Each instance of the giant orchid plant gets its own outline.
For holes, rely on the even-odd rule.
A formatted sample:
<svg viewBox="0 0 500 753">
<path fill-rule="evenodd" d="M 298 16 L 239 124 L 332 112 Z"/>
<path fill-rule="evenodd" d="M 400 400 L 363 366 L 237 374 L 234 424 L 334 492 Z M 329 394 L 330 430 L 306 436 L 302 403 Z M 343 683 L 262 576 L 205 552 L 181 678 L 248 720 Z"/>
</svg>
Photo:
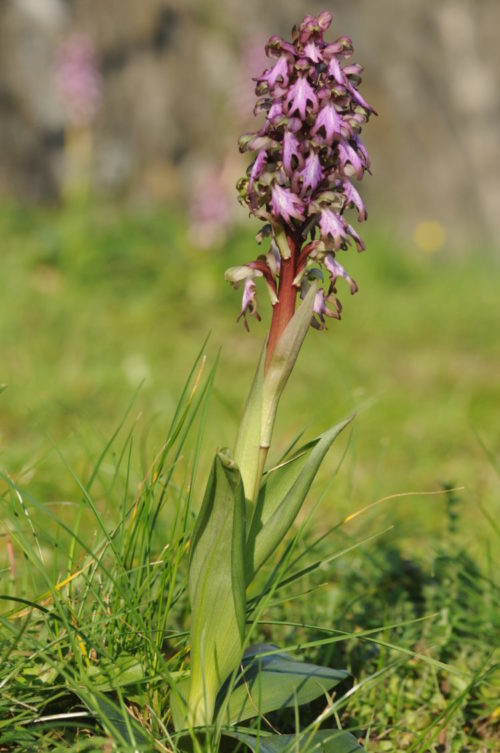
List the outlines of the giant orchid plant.
<svg viewBox="0 0 500 753">
<path fill-rule="evenodd" d="M 192 540 L 189 575 L 191 672 L 188 680 L 174 692 L 174 714 L 177 730 L 195 730 L 212 726 L 224 729 L 238 745 L 255 750 L 283 751 L 291 739 L 285 736 L 258 738 L 249 732 L 231 731 L 231 726 L 282 707 L 305 703 L 327 692 L 347 676 L 347 672 L 304 664 L 271 647 L 249 647 L 247 590 L 257 574 L 279 546 L 293 524 L 326 453 L 349 419 L 335 426 L 290 455 L 275 468 L 265 469 L 278 403 L 310 325 L 323 329 L 326 317 L 340 319 L 341 308 L 336 285 L 342 277 L 354 294 L 358 287 L 337 258 L 353 244 L 360 252 L 365 245 L 347 218 L 348 209 L 355 209 L 359 221 L 367 219 L 364 204 L 352 181 L 369 169 L 369 158 L 359 133 L 374 111 L 359 93 L 361 66 L 351 63 L 352 41 L 343 35 L 331 43 L 323 38 L 333 18 L 324 11 L 318 17 L 308 16 L 293 30 L 291 42 L 273 35 L 265 48 L 271 64 L 257 80 L 255 114 L 265 116 L 261 129 L 240 139 L 240 149 L 254 156 L 245 177 L 238 182 L 239 200 L 264 223 L 257 240 L 268 243 L 268 251 L 247 264 L 227 270 L 226 277 L 236 287 L 243 285 L 241 316 L 248 329 L 248 316 L 258 318 L 256 279 L 265 280 L 273 309 L 270 329 L 245 408 L 233 453 L 224 451 L 217 453 Z M 337 753 L 361 749 L 350 733 L 323 729 L 308 740 L 308 749 Z"/>
</svg>

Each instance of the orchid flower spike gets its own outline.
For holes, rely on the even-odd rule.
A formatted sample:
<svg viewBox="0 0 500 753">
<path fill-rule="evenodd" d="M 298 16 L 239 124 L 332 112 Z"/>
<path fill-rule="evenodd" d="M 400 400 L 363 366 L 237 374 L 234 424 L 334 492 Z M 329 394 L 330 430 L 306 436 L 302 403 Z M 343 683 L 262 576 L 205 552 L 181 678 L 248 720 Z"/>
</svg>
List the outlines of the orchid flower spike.
<svg viewBox="0 0 500 753">
<path fill-rule="evenodd" d="M 240 139 L 240 150 L 254 156 L 246 175 L 238 183 L 239 201 L 255 216 L 266 223 L 259 238 L 269 237 L 273 251 L 246 265 L 249 273 L 244 287 L 242 314 L 247 327 L 245 313 L 256 315 L 257 307 L 254 277 L 264 277 L 271 294 L 273 319 L 269 341 L 271 349 L 295 311 L 297 293 L 304 290 L 303 280 L 311 279 L 311 272 L 316 269 L 324 273 L 325 289 L 318 293 L 312 324 L 323 329 L 325 316 L 340 318 L 340 304 L 334 303 L 334 309 L 326 309 L 326 302 L 331 301 L 337 279 L 344 278 L 353 294 L 358 287 L 335 257 L 353 243 L 359 252 L 365 248 L 364 243 L 345 215 L 353 208 L 360 222 L 368 217 L 363 201 L 352 181 L 361 179 L 370 167 L 369 157 L 360 137 L 361 128 L 375 112 L 358 91 L 362 67 L 349 61 L 354 50 L 351 40 L 343 35 L 331 43 L 323 38 L 332 21 L 331 13 L 324 11 L 316 17 L 308 16 L 292 30 L 291 42 L 274 35 L 269 40 L 265 50 L 272 64 L 256 79 L 255 115 L 264 114 L 265 121 L 257 132 L 246 134 Z M 230 274 L 228 278 L 237 286 L 238 281 Z"/>
</svg>

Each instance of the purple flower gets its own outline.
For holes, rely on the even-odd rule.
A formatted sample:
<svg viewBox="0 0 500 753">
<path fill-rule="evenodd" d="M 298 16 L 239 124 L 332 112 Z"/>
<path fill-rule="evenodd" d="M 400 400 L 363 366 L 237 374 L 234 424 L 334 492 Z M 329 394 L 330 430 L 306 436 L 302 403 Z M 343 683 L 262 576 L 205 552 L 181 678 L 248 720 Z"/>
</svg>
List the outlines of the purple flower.
<svg viewBox="0 0 500 753">
<path fill-rule="evenodd" d="M 318 63 L 322 61 L 321 51 L 314 42 L 308 42 L 304 48 L 304 53 L 306 57 L 307 57 L 315 63 Z"/>
<path fill-rule="evenodd" d="M 322 129 L 324 133 L 326 141 L 331 144 L 335 138 L 348 137 L 352 131 L 349 126 L 337 111 L 333 103 L 328 103 L 322 107 L 318 114 L 314 125 L 310 133 L 314 136 Z"/>
<path fill-rule="evenodd" d="M 356 244 L 358 251 L 363 251 L 366 247 L 364 242 L 359 235 L 350 224 L 347 227 L 347 232 L 354 240 Z"/>
<path fill-rule="evenodd" d="M 353 172 L 359 179 L 362 177 L 365 165 L 362 158 L 354 148 L 347 141 L 341 141 L 338 145 L 338 149 L 339 161 L 342 174 L 349 177 Z"/>
<path fill-rule="evenodd" d="M 87 35 L 76 33 L 69 36 L 63 43 L 57 52 L 55 75 L 57 87 L 69 121 L 76 126 L 88 126 L 95 117 L 101 101 L 102 87 L 101 78 L 97 66 L 95 49 L 91 39 Z"/>
<path fill-rule="evenodd" d="M 297 175 L 298 179 L 302 179 L 301 193 L 304 194 L 309 190 L 313 192 L 321 181 L 323 177 L 323 172 L 318 155 L 316 153 L 312 152 L 306 160 L 304 167 Z"/>
<path fill-rule="evenodd" d="M 359 221 L 367 220 L 367 214 L 365 206 L 360 195 L 350 181 L 345 178 L 342 182 L 342 186 L 345 199 L 344 208 L 349 205 L 354 206 L 358 211 L 358 217 Z"/>
<path fill-rule="evenodd" d="M 296 159 L 295 166 L 302 162 L 302 156 L 299 147 L 299 142 L 295 134 L 286 129 L 283 136 L 283 163 L 285 170 L 288 175 L 291 175 L 294 169 L 294 165 L 292 161 Z"/>
<path fill-rule="evenodd" d="M 336 56 L 332 56 L 329 62 L 328 67 L 328 72 L 340 86 L 346 86 L 346 77 L 344 69 L 340 66 L 340 60 Z"/>
<path fill-rule="evenodd" d="M 318 103 L 317 97 L 312 87 L 305 76 L 301 76 L 290 89 L 285 100 L 289 115 L 293 115 L 297 110 L 302 120 L 306 118 L 306 111 L 308 103 L 310 103 L 313 111 L 317 111 Z"/>
<path fill-rule="evenodd" d="M 338 277 L 344 278 L 348 283 L 350 288 L 351 294 L 354 294 L 358 289 L 356 282 L 349 276 L 343 266 L 338 263 L 333 254 L 327 254 L 324 259 L 324 264 L 330 275 L 331 281 L 331 289 L 335 291 L 335 283 Z"/>
<path fill-rule="evenodd" d="M 334 243 L 335 250 L 339 250 L 343 243 L 345 245 L 347 230 L 347 226 L 345 221 L 342 216 L 327 208 L 324 208 L 321 212 L 319 223 L 322 238 L 327 242 L 330 237 Z"/>
<path fill-rule="evenodd" d="M 267 153 L 265 150 L 261 150 L 258 154 L 251 169 L 250 178 L 248 186 L 250 191 L 256 179 L 259 178 L 264 168 L 264 166 L 267 160 Z"/>
<path fill-rule="evenodd" d="M 258 80 L 267 82 L 270 88 L 274 87 L 279 79 L 282 86 L 287 87 L 289 78 L 288 75 L 289 65 L 287 55 L 281 55 L 278 59 L 274 66 L 263 74 Z"/>
<path fill-rule="evenodd" d="M 254 160 L 245 177 L 238 182 L 240 200 L 252 214 L 265 222 L 261 238 L 270 236 L 273 253 L 268 252 L 246 266 L 263 276 L 270 292 L 273 305 L 281 307 L 284 301 L 294 301 L 297 290 L 314 278 L 318 281 L 328 278 L 330 287 L 318 291 L 316 306 L 316 326 L 324 326 L 324 318 L 340 315 L 340 304 L 332 295 L 336 279 L 343 276 L 354 293 L 357 285 L 335 258 L 335 252 L 348 249 L 351 244 L 363 251 L 364 243 L 346 217 L 353 208 L 359 221 L 366 220 L 366 210 L 360 195 L 352 183 L 353 178 L 361 179 L 371 165 L 359 133 L 374 111 L 358 92 L 363 68 L 349 60 L 353 53 L 353 44 L 347 36 L 341 36 L 332 42 L 325 41 L 324 35 L 331 23 L 331 14 L 325 11 L 316 16 L 308 15 L 292 32 L 291 43 L 277 36 L 271 37 L 265 50 L 272 63 L 257 79 L 255 115 L 264 115 L 264 122 L 255 133 L 244 136 L 240 141 L 240 150 L 254 152 Z M 248 300 L 253 302 L 254 290 L 249 283 L 246 287 Z M 287 316 L 293 311 L 293 305 L 286 304 Z"/>
<path fill-rule="evenodd" d="M 249 332 L 249 328 L 247 320 L 247 314 L 255 317 L 259 322 L 261 319 L 257 309 L 256 287 L 253 279 L 247 278 L 244 283 L 244 289 L 242 299 L 242 306 L 240 314 L 238 317 L 238 322 L 243 316 L 245 329 Z"/>
<path fill-rule="evenodd" d="M 317 315 L 319 321 L 315 320 L 313 321 L 313 325 L 318 329 L 325 329 L 326 325 L 324 317 L 326 316 L 331 318 L 340 319 L 341 309 L 340 303 L 338 301 L 334 296 L 326 295 L 323 289 L 319 289 L 316 294 L 313 308 L 313 312 Z M 330 309 L 327 305 L 328 302 L 332 302 L 336 308 Z"/>
<path fill-rule="evenodd" d="M 231 209 L 228 188 L 225 183 L 223 173 L 217 165 L 210 165 L 200 170 L 194 182 L 194 188 L 191 200 L 190 211 L 190 224 L 189 228 L 191 241 L 200 249 L 208 249 L 221 242 L 225 237 L 231 224 Z"/>
<path fill-rule="evenodd" d="M 292 217 L 299 220 L 304 220 L 304 207 L 299 197 L 295 195 L 292 191 L 275 183 L 272 188 L 271 192 L 272 196 L 271 200 L 272 212 L 276 218 L 281 218 L 285 224 L 289 225 Z"/>
</svg>

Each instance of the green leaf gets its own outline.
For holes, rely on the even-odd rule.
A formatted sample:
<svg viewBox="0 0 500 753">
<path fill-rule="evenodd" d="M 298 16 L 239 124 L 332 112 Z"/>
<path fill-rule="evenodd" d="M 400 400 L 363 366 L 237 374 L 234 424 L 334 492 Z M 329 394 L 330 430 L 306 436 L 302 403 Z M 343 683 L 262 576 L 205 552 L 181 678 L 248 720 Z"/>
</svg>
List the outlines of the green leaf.
<svg viewBox="0 0 500 753">
<path fill-rule="evenodd" d="M 245 624 L 245 581 L 244 558 L 245 534 L 245 502 L 242 481 L 238 468 L 227 453 L 219 452 L 215 459 L 193 537 L 189 576 L 189 592 L 191 607 L 191 682 L 188 699 L 188 726 L 208 725 L 212 719 L 216 695 L 222 683 L 238 664 L 241 659 Z"/>
<path fill-rule="evenodd" d="M 116 741 L 116 738 L 130 746 L 130 751 L 151 750 L 152 741 L 150 737 L 123 705 L 119 705 L 107 695 L 94 691 L 91 695 L 85 691 L 76 691 L 85 705 L 102 724 Z"/>
<path fill-rule="evenodd" d="M 307 294 L 283 332 L 277 344 L 270 362 L 267 367 L 264 379 L 262 394 L 262 422 L 260 440 L 261 447 L 269 448 L 278 405 L 281 395 L 295 363 L 302 344 L 309 329 L 311 322 L 316 292 L 316 286 L 312 284 Z"/>
<path fill-rule="evenodd" d="M 266 343 L 262 351 L 257 369 L 246 403 L 238 431 L 234 454 L 235 461 L 240 469 L 246 498 L 252 501 L 256 498 L 256 487 L 260 482 L 260 472 L 259 474 L 261 452 L 260 447 L 260 442 L 262 415 L 262 396 L 264 377 L 264 368 L 266 352 Z"/>
<path fill-rule="evenodd" d="M 244 743 L 255 753 L 295 753 L 300 750 L 300 753 L 356 753 L 364 750 L 350 733 L 340 730 L 321 730 L 311 735 L 283 735 L 255 736 L 238 732 L 226 734 L 225 736 L 234 738 Z"/>
<path fill-rule="evenodd" d="M 347 425 L 353 420 L 351 416 L 319 436 L 310 452 L 303 466 L 289 489 L 279 503 L 273 498 L 272 505 L 274 511 L 266 521 L 258 520 L 252 521 L 251 534 L 254 538 L 249 538 L 247 555 L 253 564 L 251 574 L 255 573 L 280 543 L 293 523 L 304 501 L 323 459 L 336 438 Z M 270 502 L 267 509 L 271 507 Z"/>
<path fill-rule="evenodd" d="M 138 684 L 145 681 L 146 677 L 145 669 L 143 663 L 136 656 L 128 654 L 123 654 L 112 660 L 107 660 L 101 659 L 97 665 L 90 665 L 87 670 L 89 676 L 94 686 L 98 688 L 101 692 L 109 692 L 121 687 Z M 154 679 L 150 676 L 146 679 L 150 682 Z"/>
<path fill-rule="evenodd" d="M 276 510 L 299 476 L 311 451 L 319 441 L 321 437 L 317 437 L 295 451 L 290 457 L 286 457 L 275 467 L 266 472 L 265 480 L 260 489 L 258 498 L 250 529 L 250 539 L 258 532 Z"/>
<path fill-rule="evenodd" d="M 261 716 L 281 708 L 299 706 L 309 702 L 324 694 L 349 677 L 349 673 L 344 670 L 337 670 L 297 661 L 283 652 L 277 652 L 276 647 L 269 645 L 257 645 L 246 651 L 242 666 L 242 671 L 237 678 L 228 699 L 224 697 L 228 689 L 223 687 L 218 698 L 218 720 L 224 724 L 235 724 L 256 716 Z"/>
</svg>

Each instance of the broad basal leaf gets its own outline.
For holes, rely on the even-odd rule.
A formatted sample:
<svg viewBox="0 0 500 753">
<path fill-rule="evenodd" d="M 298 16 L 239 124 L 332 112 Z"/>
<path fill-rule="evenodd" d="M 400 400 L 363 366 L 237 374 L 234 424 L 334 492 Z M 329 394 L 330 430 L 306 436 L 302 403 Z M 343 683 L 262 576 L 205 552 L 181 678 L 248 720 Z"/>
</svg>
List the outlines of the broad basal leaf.
<svg viewBox="0 0 500 753">
<path fill-rule="evenodd" d="M 189 573 L 189 592 L 191 607 L 191 683 L 188 698 L 187 721 L 189 726 L 199 726 L 211 723 L 217 690 L 237 666 L 242 654 L 245 617 L 245 588 L 244 557 L 245 535 L 245 502 L 242 482 L 238 468 L 228 454 L 220 452 L 216 456 L 194 533 Z"/>
<path fill-rule="evenodd" d="M 245 744 L 253 753 L 295 753 L 299 751 L 303 753 L 358 753 L 364 750 L 350 733 L 339 730 L 320 730 L 312 735 L 280 735 L 254 736 L 250 734 L 238 733 L 232 733 L 228 735 Z"/>
<path fill-rule="evenodd" d="M 235 724 L 250 718 L 263 715 L 278 709 L 307 703 L 324 694 L 350 676 L 346 670 L 337 670 L 297 661 L 271 645 L 258 645 L 246 651 L 242 664 L 242 672 L 237 678 L 229 698 L 224 698 L 229 689 L 223 687 L 218 697 L 218 720 L 225 724 Z"/>
</svg>

